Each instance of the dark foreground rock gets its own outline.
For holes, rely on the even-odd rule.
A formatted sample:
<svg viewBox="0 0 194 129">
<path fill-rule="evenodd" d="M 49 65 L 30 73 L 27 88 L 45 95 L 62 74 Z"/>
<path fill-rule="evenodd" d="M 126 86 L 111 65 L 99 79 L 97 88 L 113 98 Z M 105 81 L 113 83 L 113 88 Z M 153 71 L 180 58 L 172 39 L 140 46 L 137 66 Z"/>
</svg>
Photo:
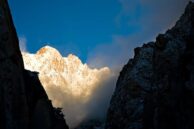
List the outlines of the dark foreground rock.
<svg viewBox="0 0 194 129">
<path fill-rule="evenodd" d="M 96 120 L 87 120 L 89 121 L 85 121 L 81 123 L 78 127 L 74 128 L 75 129 L 104 129 L 104 123 L 102 121 Z"/>
<path fill-rule="evenodd" d="M 117 82 L 117 85 L 109 107 L 105 129 L 194 129 L 194 3 L 190 2 L 186 8 L 184 13 L 174 27 L 166 32 L 165 34 L 161 34 L 156 38 L 156 42 L 152 42 L 145 44 L 141 47 L 135 49 L 135 54 L 134 58 L 129 60 L 129 61 L 124 67 Z"/>
<path fill-rule="evenodd" d="M 28 71 L 24 69 L 23 61 L 19 47 L 17 35 L 14 27 L 11 15 L 9 9 L 8 5 L 7 0 L 0 0 L 0 129 L 69 129 L 60 110 L 53 107 L 51 103 L 38 78 L 38 74 L 33 72 Z"/>
</svg>

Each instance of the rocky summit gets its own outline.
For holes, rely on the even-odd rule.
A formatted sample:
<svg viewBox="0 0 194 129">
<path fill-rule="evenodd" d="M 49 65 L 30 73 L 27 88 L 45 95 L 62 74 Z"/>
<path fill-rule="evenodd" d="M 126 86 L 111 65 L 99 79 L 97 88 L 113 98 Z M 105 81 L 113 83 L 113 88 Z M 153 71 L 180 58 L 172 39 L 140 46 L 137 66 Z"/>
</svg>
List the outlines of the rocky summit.
<svg viewBox="0 0 194 129">
<path fill-rule="evenodd" d="M 135 55 L 133 59 L 130 59 L 121 72 L 117 82 L 116 89 L 112 97 L 107 116 L 107 119 L 105 129 L 194 129 L 194 3 L 189 2 L 183 14 L 172 29 L 166 31 L 166 33 L 158 35 L 155 42 L 150 42 L 142 46 L 135 49 Z"/>
<path fill-rule="evenodd" d="M 23 62 L 21 53 L 19 49 L 19 45 L 17 36 L 16 32 L 8 6 L 7 0 L 0 0 L 0 129 L 68 129 L 68 126 L 67 126 L 60 108 L 54 108 L 51 103 L 38 78 L 38 73 L 25 70 Z"/>
<path fill-rule="evenodd" d="M 92 103 L 95 103 L 97 106 L 100 102 L 97 96 L 100 96 L 101 90 L 106 91 L 109 86 L 105 84 L 110 80 L 112 76 L 112 72 L 108 67 L 104 67 L 99 69 L 90 68 L 87 64 L 83 64 L 79 58 L 73 54 L 69 54 L 67 57 L 63 57 L 55 48 L 48 46 L 44 46 L 34 54 L 23 52 L 22 51 L 22 55 L 24 60 L 24 67 L 29 70 L 39 72 L 39 77 L 40 81 L 49 97 L 52 101 L 52 104 L 57 107 L 61 107 L 64 109 L 62 110 L 66 115 L 66 120 L 70 128 L 76 127 L 84 121 L 88 119 L 91 119 L 90 115 L 94 111 L 89 111 L 94 108 L 89 108 Z M 103 101 L 106 103 L 102 104 L 107 106 L 101 108 L 102 113 L 98 115 L 103 114 L 104 117 L 109 103 L 110 94 L 106 93 L 106 95 L 103 95 Z"/>
<path fill-rule="evenodd" d="M 99 86 L 101 82 L 102 83 L 108 79 L 111 73 L 110 69 L 108 67 L 104 67 L 99 69 L 94 69 L 90 68 L 87 64 L 83 64 L 80 59 L 76 56 L 72 54 L 69 54 L 68 57 L 62 57 L 62 56 L 55 48 L 48 46 L 44 46 L 46 47 L 43 47 L 34 54 L 27 53 L 22 51 L 22 55 L 24 60 L 24 67 L 29 70 L 39 72 L 39 76 L 40 80 L 48 94 L 50 93 L 49 91 L 49 87 L 59 87 L 63 89 L 63 92 L 65 92 L 70 95 L 70 94 L 75 97 L 86 99 L 92 94 L 92 90 L 97 86 Z M 61 106 L 60 102 L 56 102 L 60 99 L 52 96 L 53 95 L 48 95 L 52 99 L 54 104 L 57 106 Z"/>
</svg>

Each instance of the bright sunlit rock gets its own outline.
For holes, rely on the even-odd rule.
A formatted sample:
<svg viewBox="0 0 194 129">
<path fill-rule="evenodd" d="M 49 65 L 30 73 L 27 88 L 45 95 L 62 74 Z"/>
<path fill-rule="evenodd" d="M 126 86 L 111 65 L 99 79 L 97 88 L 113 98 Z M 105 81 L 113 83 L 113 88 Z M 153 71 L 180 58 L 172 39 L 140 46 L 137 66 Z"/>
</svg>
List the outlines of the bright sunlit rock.
<svg viewBox="0 0 194 129">
<path fill-rule="evenodd" d="M 110 79 L 111 75 L 111 70 L 107 67 L 99 69 L 91 69 L 87 64 L 83 64 L 79 58 L 73 54 L 69 54 L 68 57 L 62 57 L 60 53 L 56 49 L 49 46 L 45 46 L 39 50 L 36 54 L 22 53 L 24 61 L 25 68 L 29 70 L 39 72 L 39 77 L 42 84 L 46 91 L 54 106 L 59 107 L 63 107 L 63 110 L 67 117 L 67 122 L 69 122 L 69 125 L 75 125 L 80 122 L 86 117 L 88 108 L 86 104 L 93 98 L 93 94 L 95 94 L 96 90 L 101 87 Z"/>
</svg>

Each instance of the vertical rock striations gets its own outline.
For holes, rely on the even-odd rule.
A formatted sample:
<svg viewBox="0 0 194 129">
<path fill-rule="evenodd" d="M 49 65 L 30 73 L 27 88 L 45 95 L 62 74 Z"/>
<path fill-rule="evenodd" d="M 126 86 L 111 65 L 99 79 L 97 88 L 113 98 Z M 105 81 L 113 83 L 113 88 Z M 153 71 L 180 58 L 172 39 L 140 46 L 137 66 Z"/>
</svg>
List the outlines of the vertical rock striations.
<svg viewBox="0 0 194 129">
<path fill-rule="evenodd" d="M 165 34 L 161 34 L 156 38 L 156 42 L 151 42 L 135 49 L 135 55 L 133 59 L 130 59 L 128 63 L 124 67 L 117 82 L 117 85 L 109 107 L 105 129 L 193 129 L 194 127 L 194 53 L 194 3 L 189 2 L 185 10 L 185 12 L 180 19 L 172 29 L 167 31 Z"/>
<path fill-rule="evenodd" d="M 9 9 L 8 5 L 7 0 L 0 0 L 0 128 L 3 129 L 68 129 L 62 114 L 61 114 L 60 110 L 53 107 L 39 81 L 37 74 L 26 70 L 24 68 L 22 57 L 19 48 L 17 35 L 15 30 Z"/>
</svg>

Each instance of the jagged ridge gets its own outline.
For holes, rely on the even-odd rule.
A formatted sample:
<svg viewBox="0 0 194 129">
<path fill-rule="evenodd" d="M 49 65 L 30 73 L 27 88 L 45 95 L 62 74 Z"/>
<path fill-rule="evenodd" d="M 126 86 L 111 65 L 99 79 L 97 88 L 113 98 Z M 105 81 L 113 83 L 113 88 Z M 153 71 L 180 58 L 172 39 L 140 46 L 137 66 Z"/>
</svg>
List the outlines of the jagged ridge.
<svg viewBox="0 0 194 129">
<path fill-rule="evenodd" d="M 66 92 L 69 92 L 75 96 L 82 97 L 88 97 L 91 93 L 92 90 L 97 83 L 101 83 L 107 79 L 111 73 L 110 68 L 106 67 L 99 69 L 93 69 L 89 68 L 87 64 L 82 64 L 81 60 L 73 54 L 69 54 L 68 57 L 62 57 L 61 55 L 56 49 L 49 46 L 44 46 L 46 47 L 41 48 L 36 54 L 22 53 L 24 61 L 24 64 L 26 69 L 39 72 L 39 77 L 46 90 L 48 86 L 53 86 L 66 87 Z M 53 100 L 55 99 L 54 97 Z"/>
<path fill-rule="evenodd" d="M 105 129 L 190 129 L 194 128 L 193 120 L 194 122 L 194 81 L 194 3 L 189 2 L 185 10 L 185 12 L 180 19 L 172 29 L 167 31 L 165 34 L 161 34 L 156 38 L 156 42 L 152 42 L 145 44 L 141 47 L 135 49 L 135 55 L 133 59 L 130 59 L 121 72 L 117 82 L 116 89 L 112 98 L 107 116 L 106 126 Z"/>
<path fill-rule="evenodd" d="M 62 57 L 60 53 L 56 49 L 49 46 L 45 46 L 35 53 L 37 54 L 22 53 L 24 61 L 25 68 L 30 70 L 39 72 L 39 76 L 40 80 L 53 104 L 58 107 L 63 107 L 63 112 L 66 114 L 67 122 L 71 128 L 78 126 L 81 123 L 89 119 L 88 116 L 90 116 L 92 107 L 88 108 L 95 100 L 97 105 L 99 102 L 97 98 L 99 90 L 109 88 L 106 84 L 113 75 L 109 68 L 107 67 L 102 68 L 98 69 L 94 69 L 90 68 L 87 64 L 83 64 L 80 59 L 76 55 L 70 54 L 66 57 Z M 107 98 L 101 101 L 106 101 L 109 95 L 107 92 Z M 101 109 L 103 113 L 106 106 Z"/>
</svg>

